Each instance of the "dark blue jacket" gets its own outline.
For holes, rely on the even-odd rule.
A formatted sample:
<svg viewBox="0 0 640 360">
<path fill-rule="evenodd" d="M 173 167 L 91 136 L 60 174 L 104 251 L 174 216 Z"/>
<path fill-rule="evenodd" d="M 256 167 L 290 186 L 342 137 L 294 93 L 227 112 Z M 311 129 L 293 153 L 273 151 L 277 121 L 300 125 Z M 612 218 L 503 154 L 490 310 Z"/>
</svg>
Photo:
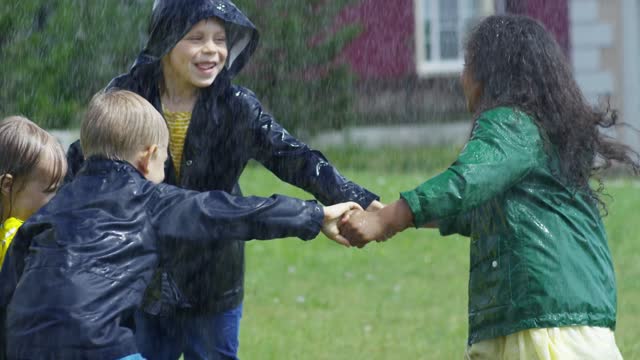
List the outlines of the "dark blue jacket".
<svg viewBox="0 0 640 360">
<path fill-rule="evenodd" d="M 167 258 L 175 256 L 172 251 L 179 242 L 181 248 L 224 247 L 228 242 L 255 239 L 268 239 L 293 236 L 305 239 L 312 239 L 320 232 L 323 216 L 323 209 L 314 202 L 275 195 L 269 198 L 251 197 L 236 197 L 220 191 L 202 193 L 164 184 L 156 185 L 147 180 L 129 163 L 99 159 L 91 159 L 73 181 L 62 188 L 57 195 L 22 226 L 13 242 L 0 274 L 0 309 L 6 309 L 7 351 L 10 359 L 73 359 L 112 360 L 137 352 L 132 330 L 129 326 L 132 312 L 141 305 L 144 293 L 157 267 Z M 180 258 L 185 264 L 199 259 L 195 258 Z"/>
<path fill-rule="evenodd" d="M 249 159 L 255 159 L 281 179 L 311 193 L 321 202 L 328 205 L 348 201 L 355 201 L 365 208 L 378 197 L 342 176 L 321 153 L 312 149 L 292 136 L 265 111 L 260 102 L 250 90 L 231 84 L 231 80 L 245 65 L 258 44 L 258 32 L 248 18 L 229 1 L 207 0 L 158 0 L 153 12 L 149 42 L 137 59 L 130 72 L 113 79 L 109 86 L 133 91 L 143 96 L 161 112 L 162 108 L 158 87 L 161 77 L 159 62 L 195 23 L 202 19 L 214 16 L 223 20 L 227 31 L 229 56 L 226 67 L 209 88 L 203 89 L 193 111 L 184 146 L 180 180 L 176 181 L 172 160 L 166 163 L 167 183 L 199 191 L 222 190 L 239 195 L 238 180 Z M 226 311 L 240 305 L 243 296 L 244 260 L 244 243 L 238 241 L 219 246 L 204 245 L 177 250 L 176 261 L 170 265 L 169 272 L 192 306 L 189 311 L 198 314 Z M 77 142 L 69 149 L 70 177 L 82 162 L 81 150 Z M 186 264 L 178 259 L 194 259 Z"/>
</svg>

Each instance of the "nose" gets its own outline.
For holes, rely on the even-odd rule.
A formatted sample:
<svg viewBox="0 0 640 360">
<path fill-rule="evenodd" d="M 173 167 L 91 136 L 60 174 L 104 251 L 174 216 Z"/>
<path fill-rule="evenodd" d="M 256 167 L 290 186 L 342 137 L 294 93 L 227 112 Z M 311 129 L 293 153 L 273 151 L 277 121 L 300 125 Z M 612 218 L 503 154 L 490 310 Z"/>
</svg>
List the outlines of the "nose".
<svg viewBox="0 0 640 360">
<path fill-rule="evenodd" d="M 217 44 L 215 40 L 211 39 L 209 39 L 205 44 L 203 48 L 203 52 L 208 53 L 216 53 L 220 51 L 221 46 L 218 44 Z"/>
</svg>

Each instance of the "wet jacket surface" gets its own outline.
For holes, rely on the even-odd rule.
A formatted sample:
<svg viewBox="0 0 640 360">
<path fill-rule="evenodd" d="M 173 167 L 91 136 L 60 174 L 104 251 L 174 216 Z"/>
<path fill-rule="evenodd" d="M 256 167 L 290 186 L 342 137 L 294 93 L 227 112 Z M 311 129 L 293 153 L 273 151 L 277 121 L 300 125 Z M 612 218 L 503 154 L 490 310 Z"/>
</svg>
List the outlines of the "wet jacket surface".
<svg viewBox="0 0 640 360">
<path fill-rule="evenodd" d="M 320 152 L 313 150 L 292 136 L 265 111 L 256 96 L 248 89 L 231 84 L 231 80 L 245 65 L 258 43 L 258 32 L 248 18 L 228 1 L 199 0 L 177 1 L 159 1 L 153 17 L 149 42 L 129 73 L 115 78 L 108 86 L 134 91 L 149 100 L 158 110 L 162 111 L 159 87 L 161 79 L 159 60 L 199 20 L 213 16 L 224 20 L 228 38 L 229 57 L 227 65 L 211 86 L 202 91 L 193 111 L 185 142 L 179 183 L 176 182 L 172 161 L 166 163 L 167 182 L 184 188 L 198 190 L 222 190 L 238 194 L 238 180 L 249 159 L 255 159 L 281 179 L 311 193 L 322 203 L 328 205 L 346 201 L 355 201 L 365 208 L 378 197 L 343 177 Z M 232 242 L 219 246 L 204 245 L 199 248 L 177 249 L 168 270 L 192 306 L 189 311 L 195 313 L 217 313 L 237 307 L 243 299 L 244 259 L 244 242 Z M 76 142 L 68 152 L 71 172 L 81 164 L 81 150 Z"/>
<path fill-rule="evenodd" d="M 443 235 L 458 233 L 470 237 L 469 324 L 469 344 L 527 329 L 576 325 L 597 326 L 614 328 L 616 321 L 616 286 L 612 260 L 603 223 L 597 208 L 587 195 L 569 188 L 553 174 L 558 174 L 558 157 L 545 153 L 543 140 L 537 127 L 530 117 L 519 111 L 503 107 L 482 113 L 476 122 L 471 138 L 455 162 L 449 169 L 412 190 L 401 194 L 412 210 L 416 227 L 436 220 Z"/>
<path fill-rule="evenodd" d="M 14 240 L 0 275 L 0 310 L 6 310 L 8 356 L 12 359 L 117 359 L 137 352 L 131 327 L 131 313 L 141 305 L 144 293 L 162 259 L 177 247 L 223 246 L 230 241 L 277 238 L 291 236 L 310 239 L 319 234 L 324 212 L 316 203 L 275 195 L 269 198 L 249 197 L 236 197 L 220 191 L 202 193 L 164 184 L 156 185 L 147 180 L 129 163 L 91 158 L 72 182 L 64 186 L 53 199 L 25 223 Z"/>
</svg>

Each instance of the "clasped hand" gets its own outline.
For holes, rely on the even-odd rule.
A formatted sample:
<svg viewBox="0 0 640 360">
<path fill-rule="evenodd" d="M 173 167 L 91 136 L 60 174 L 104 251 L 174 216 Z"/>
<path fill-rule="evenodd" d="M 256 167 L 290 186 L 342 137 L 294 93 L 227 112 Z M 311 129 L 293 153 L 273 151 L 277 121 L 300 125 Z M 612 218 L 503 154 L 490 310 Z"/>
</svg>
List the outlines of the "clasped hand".
<svg viewBox="0 0 640 360">
<path fill-rule="evenodd" d="M 358 205 L 351 202 L 325 207 L 325 220 L 322 230 L 325 235 L 331 239 L 347 247 L 354 246 L 361 248 L 371 241 L 384 241 L 396 233 L 389 230 L 382 218 L 379 211 L 385 206 L 376 200 L 365 211 Z"/>
</svg>

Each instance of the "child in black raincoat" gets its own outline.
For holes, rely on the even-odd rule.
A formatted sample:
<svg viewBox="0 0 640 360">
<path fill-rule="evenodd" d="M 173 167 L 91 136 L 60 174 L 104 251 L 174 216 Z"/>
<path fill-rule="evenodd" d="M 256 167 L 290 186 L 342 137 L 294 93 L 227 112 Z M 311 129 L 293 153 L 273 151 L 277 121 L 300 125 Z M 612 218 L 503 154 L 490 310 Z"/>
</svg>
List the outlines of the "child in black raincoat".
<svg viewBox="0 0 640 360">
<path fill-rule="evenodd" d="M 170 129 L 170 155 L 166 165 L 167 182 L 184 188 L 202 191 L 217 189 L 239 194 L 238 180 L 249 159 L 255 159 L 283 180 L 309 192 L 325 205 L 353 200 L 364 208 L 379 205 L 377 196 L 344 178 L 321 153 L 312 149 L 292 136 L 265 111 L 254 93 L 245 88 L 231 84 L 231 80 L 245 66 L 258 44 L 258 32 L 248 18 L 229 1 L 217 0 L 155 0 L 151 18 L 149 40 L 129 72 L 112 80 L 108 86 L 130 90 L 142 95 L 162 113 Z M 237 358 L 239 325 L 242 309 L 244 269 L 244 242 L 236 241 L 213 246 L 209 244 L 188 248 L 176 246 L 166 268 L 165 284 L 174 280 L 178 289 L 164 287 L 164 303 L 177 303 L 175 310 L 165 312 L 163 306 L 152 306 L 136 315 L 138 344 L 142 354 L 151 359 L 177 359 L 183 352 L 186 359 Z M 77 142 L 68 151 L 71 178 L 83 160 L 81 150 Z"/>
</svg>

